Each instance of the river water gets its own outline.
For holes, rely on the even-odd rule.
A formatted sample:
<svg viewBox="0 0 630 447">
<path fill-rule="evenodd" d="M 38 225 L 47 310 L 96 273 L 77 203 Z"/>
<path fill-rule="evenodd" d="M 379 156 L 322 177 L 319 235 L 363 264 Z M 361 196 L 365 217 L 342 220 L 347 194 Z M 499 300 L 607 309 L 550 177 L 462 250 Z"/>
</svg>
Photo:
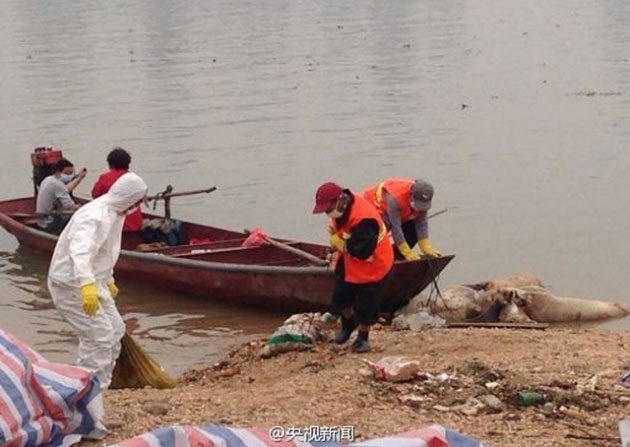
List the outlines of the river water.
<svg viewBox="0 0 630 447">
<path fill-rule="evenodd" d="M 630 3 L 622 0 L 572 0 L 519 2 L 454 0 L 380 1 L 229 0 L 173 2 L 3 0 L 0 18 L 0 112 L 2 155 L 0 178 L 3 198 L 31 195 L 29 151 L 40 144 L 58 147 L 78 166 L 87 166 L 90 175 L 77 191 L 87 195 L 112 147 L 122 145 L 133 154 L 132 166 L 156 193 L 170 183 L 180 190 L 218 186 L 213 195 L 183 198 L 173 203 L 176 217 L 236 229 L 258 226 L 275 236 L 324 242 L 326 223 L 310 213 L 317 184 L 331 179 L 358 191 L 389 176 L 428 178 L 436 187 L 434 209 L 450 208 L 430 223 L 431 240 L 438 249 L 458 256 L 441 277 L 442 286 L 478 281 L 528 270 L 540 276 L 558 295 L 599 298 L 630 302 L 627 281 L 630 166 Z M 122 283 L 120 306 L 125 318 L 137 318 L 140 342 L 173 372 L 216 359 L 247 337 L 272 330 L 284 316 L 217 306 L 199 299 L 156 291 L 140 284 Z M 0 323 L 55 360 L 72 360 L 75 341 L 52 307 L 45 288 L 47 261 L 20 247 L 7 232 L 0 232 Z M 628 319 L 606 324 L 610 328 L 628 328 Z"/>
</svg>

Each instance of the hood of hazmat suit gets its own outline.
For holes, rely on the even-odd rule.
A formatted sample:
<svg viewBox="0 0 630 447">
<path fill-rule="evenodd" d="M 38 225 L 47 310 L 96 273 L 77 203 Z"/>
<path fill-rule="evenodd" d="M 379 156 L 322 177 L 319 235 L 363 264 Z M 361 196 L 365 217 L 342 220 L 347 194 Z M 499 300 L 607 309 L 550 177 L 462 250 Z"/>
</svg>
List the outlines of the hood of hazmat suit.
<svg viewBox="0 0 630 447">
<path fill-rule="evenodd" d="M 120 255 L 122 230 L 126 211 L 135 205 L 146 196 L 148 189 L 144 181 L 135 173 L 126 173 L 117 180 L 106 194 L 81 207 L 73 216 L 59 237 L 49 269 L 49 280 L 59 285 L 77 288 L 87 284 L 96 283 L 100 288 L 113 281 L 113 269 Z"/>
</svg>

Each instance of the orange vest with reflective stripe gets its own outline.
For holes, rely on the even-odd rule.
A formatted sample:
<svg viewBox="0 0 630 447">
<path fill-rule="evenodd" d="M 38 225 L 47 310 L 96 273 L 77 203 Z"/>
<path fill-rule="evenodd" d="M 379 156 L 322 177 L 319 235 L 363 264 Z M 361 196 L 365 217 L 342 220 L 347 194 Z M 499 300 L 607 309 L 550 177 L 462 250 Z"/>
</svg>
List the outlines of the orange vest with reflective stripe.
<svg viewBox="0 0 630 447">
<path fill-rule="evenodd" d="M 366 199 L 371 203 L 382 213 L 387 213 L 387 204 L 384 195 L 385 191 L 392 196 L 396 201 L 399 207 L 401 216 L 401 221 L 404 222 L 415 219 L 420 215 L 421 211 L 413 210 L 410 205 L 411 197 L 411 188 L 415 181 L 406 179 L 389 178 L 379 184 L 365 190 L 363 194 Z"/>
<path fill-rule="evenodd" d="M 376 219 L 380 228 L 377 245 L 373 254 L 367 260 L 362 260 L 354 257 L 345 252 L 341 253 L 343 259 L 345 271 L 345 281 L 351 283 L 357 283 L 359 284 L 379 281 L 387 275 L 393 266 L 394 260 L 394 255 L 388 231 L 378 211 L 366 200 L 361 196 L 357 194 L 353 194 L 354 200 L 350 209 L 348 218 L 344 225 L 338 228 L 336 225 L 336 219 L 331 219 L 331 226 L 333 233 L 345 240 L 349 239 L 352 229 L 364 219 Z"/>
</svg>

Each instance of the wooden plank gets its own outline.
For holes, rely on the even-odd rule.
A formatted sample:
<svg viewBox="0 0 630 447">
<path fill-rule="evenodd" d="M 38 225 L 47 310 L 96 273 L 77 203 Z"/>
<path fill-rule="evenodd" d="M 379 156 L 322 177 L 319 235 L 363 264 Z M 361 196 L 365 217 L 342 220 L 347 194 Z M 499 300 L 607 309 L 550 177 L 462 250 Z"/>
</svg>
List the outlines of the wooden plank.
<svg viewBox="0 0 630 447">
<path fill-rule="evenodd" d="M 180 252 L 171 253 L 167 253 L 155 251 L 157 253 L 163 254 L 167 256 L 176 257 L 192 257 L 200 255 L 213 254 L 241 251 L 245 254 L 249 251 L 269 247 L 268 245 L 260 246 L 254 246 L 246 247 L 239 245 L 230 247 L 212 248 L 212 245 L 206 246 L 208 245 L 198 244 L 200 245 L 184 246 L 172 246 L 168 248 L 178 248 L 188 247 Z M 285 245 L 292 245 L 299 244 L 299 242 L 290 242 Z M 147 253 L 153 253 L 154 251 L 150 251 Z"/>
<path fill-rule="evenodd" d="M 215 240 L 207 243 L 190 245 L 185 244 L 173 246 L 168 246 L 151 250 L 147 252 L 161 253 L 167 255 L 178 255 L 182 254 L 185 255 L 190 254 L 190 250 L 208 250 L 230 248 L 242 248 L 241 245 L 245 238 L 244 237 L 236 239 Z"/>
<path fill-rule="evenodd" d="M 549 324 L 545 323 L 529 322 L 515 323 L 509 322 L 448 322 L 447 325 L 448 328 L 464 328 L 469 327 L 492 328 L 503 328 L 526 329 L 534 329 L 543 330 L 549 327 Z"/>
</svg>

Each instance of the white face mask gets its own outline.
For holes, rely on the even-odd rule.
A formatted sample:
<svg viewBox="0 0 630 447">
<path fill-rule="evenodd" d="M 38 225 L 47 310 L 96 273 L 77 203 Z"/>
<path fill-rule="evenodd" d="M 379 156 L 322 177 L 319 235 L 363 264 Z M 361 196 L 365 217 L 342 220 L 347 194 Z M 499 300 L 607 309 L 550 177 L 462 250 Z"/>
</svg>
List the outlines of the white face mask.
<svg viewBox="0 0 630 447">
<path fill-rule="evenodd" d="M 336 218 L 334 219 L 341 217 L 343 214 L 343 212 L 339 211 L 336 209 L 335 209 L 331 212 L 326 214 L 331 218 Z"/>
<path fill-rule="evenodd" d="M 75 174 L 73 173 L 71 174 L 63 174 L 60 176 L 60 180 L 65 184 L 67 184 L 72 181 L 75 177 Z"/>
</svg>

